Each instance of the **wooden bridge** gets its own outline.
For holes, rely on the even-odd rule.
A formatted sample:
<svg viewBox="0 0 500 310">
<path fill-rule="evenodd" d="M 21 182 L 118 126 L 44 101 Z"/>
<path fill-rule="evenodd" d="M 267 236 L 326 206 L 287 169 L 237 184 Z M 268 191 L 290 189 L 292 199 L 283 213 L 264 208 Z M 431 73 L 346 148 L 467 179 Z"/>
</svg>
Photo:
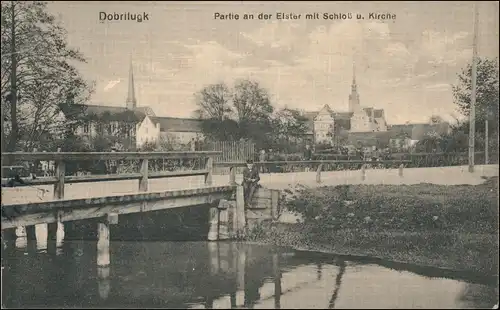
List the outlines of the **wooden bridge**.
<svg viewBox="0 0 500 310">
<path fill-rule="evenodd" d="M 1 224 L 2 236 L 17 227 L 26 227 L 27 239 L 34 238 L 34 225 L 47 223 L 48 242 L 54 242 L 59 223 L 91 219 L 98 219 L 98 247 L 103 254 L 102 265 L 109 264 L 109 254 L 106 249 L 109 249 L 110 225 L 117 224 L 119 215 L 202 205 L 210 209 L 208 240 L 223 240 L 243 234 L 248 226 L 257 221 L 268 219 L 277 219 L 278 209 L 279 191 L 259 188 L 249 209 L 245 210 L 243 198 L 243 188 L 236 183 L 236 168 L 245 166 L 245 163 L 222 162 L 214 164 L 214 157 L 219 152 L 118 152 L 74 153 L 52 152 L 35 153 L 20 152 L 2 154 L 2 161 L 17 164 L 21 162 L 55 161 L 55 176 L 43 177 L 26 180 L 28 187 L 39 186 L 41 192 L 48 192 L 47 185 L 53 185 L 53 198 L 45 197 L 38 202 L 31 197 L 21 198 L 23 191 L 10 193 L 11 197 L 6 197 L 10 189 L 5 187 L 2 191 L 2 213 Z M 138 161 L 139 172 L 115 174 L 67 176 L 68 163 L 85 161 Z M 113 191 L 104 191 L 104 195 L 84 193 L 83 187 L 71 195 L 66 195 L 65 187 L 72 184 L 120 181 L 137 180 L 137 190 L 119 195 Z M 256 163 L 256 165 L 304 165 L 316 168 L 316 182 L 321 183 L 321 174 L 325 165 L 340 164 L 355 164 L 360 166 L 360 178 L 365 179 L 365 165 L 370 162 L 358 161 L 321 160 L 317 161 L 300 161 Z M 181 185 L 179 190 L 150 189 L 150 179 L 194 177 L 202 177 L 202 183 L 191 189 Z M 193 160 L 200 163 L 198 169 L 171 171 L 150 171 L 151 166 L 158 160 Z M 230 167 L 230 173 L 225 182 L 213 184 L 213 169 L 215 165 L 221 167 Z M 390 161 L 390 163 L 399 165 L 399 175 L 402 176 L 404 161 Z M 8 179 L 2 178 L 2 184 L 6 183 Z"/>
</svg>

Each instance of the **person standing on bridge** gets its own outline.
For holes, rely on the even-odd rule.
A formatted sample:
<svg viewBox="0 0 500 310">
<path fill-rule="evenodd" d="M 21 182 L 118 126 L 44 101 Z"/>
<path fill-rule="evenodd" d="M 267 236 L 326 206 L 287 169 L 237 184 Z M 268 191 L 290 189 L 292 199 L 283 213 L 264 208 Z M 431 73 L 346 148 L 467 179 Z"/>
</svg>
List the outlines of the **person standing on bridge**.
<svg viewBox="0 0 500 310">
<path fill-rule="evenodd" d="M 244 197 L 245 207 L 249 206 L 255 192 L 259 185 L 258 183 L 260 180 L 259 172 L 257 167 L 255 167 L 252 160 L 247 160 L 247 166 L 243 172 L 243 180 L 242 184 L 244 191 Z"/>
</svg>

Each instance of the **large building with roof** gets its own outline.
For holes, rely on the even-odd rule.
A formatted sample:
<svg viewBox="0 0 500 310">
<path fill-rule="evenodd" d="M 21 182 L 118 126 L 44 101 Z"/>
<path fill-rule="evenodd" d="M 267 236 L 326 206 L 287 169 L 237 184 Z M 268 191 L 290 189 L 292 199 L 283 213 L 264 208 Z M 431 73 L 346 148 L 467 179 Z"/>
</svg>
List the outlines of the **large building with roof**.
<svg viewBox="0 0 500 310">
<path fill-rule="evenodd" d="M 388 125 L 385 117 L 385 113 L 383 109 L 377 109 L 373 107 L 363 107 L 360 103 L 360 98 L 356 81 L 355 70 L 353 73 L 353 79 L 349 96 L 349 107 L 348 111 L 344 112 L 333 111 L 328 105 L 324 105 L 319 111 L 311 112 L 302 112 L 302 114 L 307 120 L 307 126 L 306 139 L 315 144 L 323 143 L 330 144 L 334 144 L 336 135 L 343 131 L 348 133 L 347 143 L 353 145 L 357 145 L 385 147 L 392 145 L 408 147 L 414 144 L 428 135 L 442 135 L 450 132 L 450 125 L 439 118 L 433 118 L 427 123 L 396 125 Z"/>
<path fill-rule="evenodd" d="M 146 106 L 138 107 L 135 92 L 133 68 L 131 62 L 129 71 L 128 92 L 124 107 L 101 105 L 82 105 L 83 111 L 81 117 L 84 118 L 83 125 L 77 129 L 77 134 L 86 137 L 95 137 L 101 135 L 106 135 L 119 136 L 123 138 L 129 138 L 132 143 L 136 148 L 140 148 L 146 143 L 156 143 L 161 140 L 174 144 L 186 144 L 195 139 L 203 138 L 200 120 L 192 119 L 180 118 L 157 116 L 151 108 Z"/>
<path fill-rule="evenodd" d="M 349 110 L 346 112 L 333 111 L 329 105 L 324 105 L 320 111 L 316 112 L 303 112 L 303 114 L 308 120 L 308 135 L 312 135 L 312 139 L 314 144 L 323 143 L 333 143 L 336 133 L 343 130 L 353 133 L 382 132 L 387 131 L 387 124 L 385 118 L 384 110 L 371 107 L 362 107 L 360 103 L 360 99 L 357 87 L 355 72 L 353 72 L 353 79 L 349 96 Z"/>
</svg>

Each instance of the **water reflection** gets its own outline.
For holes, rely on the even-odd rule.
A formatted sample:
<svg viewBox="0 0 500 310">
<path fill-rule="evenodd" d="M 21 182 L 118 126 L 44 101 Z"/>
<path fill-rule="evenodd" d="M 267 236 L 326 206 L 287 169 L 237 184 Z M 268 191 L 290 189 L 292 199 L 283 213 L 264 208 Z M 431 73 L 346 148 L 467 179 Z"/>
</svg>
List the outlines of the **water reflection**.
<svg viewBox="0 0 500 310">
<path fill-rule="evenodd" d="M 342 277 L 344 276 L 346 269 L 346 262 L 340 259 L 339 264 L 339 271 L 335 279 L 335 288 L 329 303 L 329 309 L 334 309 L 335 307 L 335 303 L 338 297 L 339 292 L 341 284 L 342 284 Z"/>
<path fill-rule="evenodd" d="M 3 283 L 2 300 L 7 308 L 30 307 L 80 307 L 149 308 L 299 308 L 463 308 L 492 307 L 497 301 L 498 288 L 442 278 L 425 277 L 405 270 L 394 270 L 374 264 L 355 263 L 333 256 L 326 257 L 297 255 L 293 252 L 270 247 L 231 242 L 111 242 L 109 264 L 100 267 L 97 241 L 84 241 L 77 239 L 56 244 L 61 255 L 51 254 L 43 244 L 46 235 L 43 227 L 36 229 L 38 251 L 30 252 L 27 243 L 16 243 L 18 248 L 10 247 L 1 252 L 5 268 L 2 273 Z"/>
</svg>

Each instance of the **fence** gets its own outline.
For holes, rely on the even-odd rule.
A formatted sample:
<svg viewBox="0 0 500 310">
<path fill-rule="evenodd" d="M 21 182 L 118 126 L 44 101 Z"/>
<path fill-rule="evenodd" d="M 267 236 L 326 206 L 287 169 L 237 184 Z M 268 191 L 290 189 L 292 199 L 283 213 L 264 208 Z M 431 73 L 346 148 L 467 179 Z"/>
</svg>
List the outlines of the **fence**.
<svg viewBox="0 0 500 310">
<path fill-rule="evenodd" d="M 15 153 L 2 153 L 2 161 L 7 161 L 12 163 L 40 161 L 46 161 L 51 160 L 55 161 L 55 176 L 37 178 L 29 181 L 29 185 L 41 185 L 54 184 L 54 197 L 61 200 L 64 196 L 64 183 L 70 183 L 95 182 L 125 180 L 130 180 L 135 179 L 139 180 L 139 191 L 147 191 L 148 183 L 148 179 L 157 178 L 193 176 L 204 176 L 206 185 L 211 184 L 213 171 L 213 158 L 218 152 L 104 152 L 74 153 L 50 152 L 36 153 L 19 152 Z M 86 161 L 97 162 L 122 161 L 127 161 L 138 162 L 139 172 L 132 172 L 116 174 L 92 175 L 86 175 L 72 176 L 72 173 L 68 173 L 66 168 L 70 162 L 77 162 L 81 163 Z M 204 163 L 203 168 L 193 167 L 195 169 L 172 171 L 159 171 L 155 170 L 151 171 L 152 161 L 163 160 L 193 160 L 198 159 Z M 2 177 L 2 185 L 7 183 L 11 180 Z"/>
<path fill-rule="evenodd" d="M 203 151 L 210 151 L 219 152 L 221 155 L 216 155 L 214 159 L 215 162 L 245 162 L 247 159 L 255 157 L 255 143 L 248 141 L 213 141 L 211 142 L 207 142 L 203 144 Z M 229 174 L 229 167 L 217 167 L 214 170 L 214 174 Z"/>
<path fill-rule="evenodd" d="M 360 170 L 360 175 L 362 180 L 365 180 L 366 174 L 366 169 L 373 168 L 373 161 L 359 160 L 351 160 L 347 161 L 339 160 L 311 160 L 309 161 L 280 161 L 256 162 L 255 164 L 260 167 L 266 167 L 279 165 L 285 169 L 285 171 L 289 171 L 288 167 L 312 167 L 316 173 L 316 182 L 321 184 L 321 173 L 324 171 L 332 171 L 331 167 L 342 167 L 339 169 L 332 169 L 335 170 L 342 170 L 351 169 Z M 230 185 L 235 185 L 236 175 L 238 172 L 235 170 L 240 167 L 245 166 L 244 162 L 236 163 L 238 162 L 214 162 L 215 167 L 230 167 L 229 179 Z M 385 167 L 391 167 L 398 168 L 398 173 L 400 177 L 403 177 L 403 168 L 410 163 L 410 161 L 398 159 L 400 160 L 383 160 L 376 163 Z"/>
<path fill-rule="evenodd" d="M 410 168 L 429 167 L 452 166 L 468 165 L 468 152 L 462 152 L 460 153 L 396 153 L 383 155 L 379 161 L 370 162 L 370 158 L 363 158 L 363 156 L 357 155 L 325 154 L 313 154 L 313 160 L 332 161 L 337 161 L 337 163 L 328 163 L 323 166 L 324 171 L 343 170 L 352 169 L 357 170 L 361 168 L 360 160 L 365 160 L 370 163 L 366 168 L 397 168 L 396 165 L 391 164 L 391 161 L 402 160 L 406 162 L 405 167 Z M 284 156 L 280 156 L 272 160 L 276 163 L 267 165 L 266 171 L 275 173 L 284 172 L 300 172 L 305 170 L 305 165 L 299 165 L 282 163 L 280 162 L 290 161 L 290 155 L 288 161 Z M 485 156 L 484 152 L 476 152 L 474 161 L 476 165 L 481 165 L 485 164 Z M 488 164 L 498 164 L 498 154 L 489 154 Z M 294 158 L 291 161 L 299 161 L 302 159 Z"/>
</svg>

